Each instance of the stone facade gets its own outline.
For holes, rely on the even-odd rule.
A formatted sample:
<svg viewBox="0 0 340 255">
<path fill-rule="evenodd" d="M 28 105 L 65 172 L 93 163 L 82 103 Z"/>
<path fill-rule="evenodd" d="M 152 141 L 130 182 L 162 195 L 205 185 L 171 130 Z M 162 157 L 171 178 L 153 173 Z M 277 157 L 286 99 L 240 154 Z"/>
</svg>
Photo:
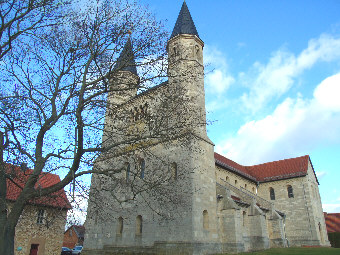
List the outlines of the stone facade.
<svg viewBox="0 0 340 255">
<path fill-rule="evenodd" d="M 30 255 L 31 245 L 38 244 L 38 251 L 37 255 L 51 255 L 60 254 L 63 241 L 63 236 L 66 220 L 67 210 L 41 206 L 27 205 L 24 209 L 15 230 L 15 255 Z M 43 211 L 45 213 L 38 224 L 39 211 Z"/>
<path fill-rule="evenodd" d="M 19 219 L 15 229 L 14 247 L 15 255 L 28 255 L 32 254 L 43 255 L 51 255 L 60 254 L 63 241 L 63 236 L 66 220 L 67 212 L 71 207 L 63 188 L 45 197 L 37 197 L 29 201 L 26 205 Z M 15 203 L 22 191 L 21 185 L 27 182 L 28 178 L 32 175 L 33 169 L 26 169 L 23 171 L 21 167 L 9 164 L 5 164 L 6 170 L 14 181 L 7 180 L 7 186 L 6 201 L 9 214 Z M 37 185 L 43 188 L 49 187 L 60 182 L 60 177 L 55 174 L 42 172 L 39 178 Z"/>
<path fill-rule="evenodd" d="M 132 85 L 138 82 L 137 74 L 122 70 L 113 74 L 112 85 L 132 89 L 125 95 L 110 93 L 108 97 L 108 105 L 114 108 L 107 111 L 103 139 L 104 145 L 110 145 L 113 141 L 122 143 L 99 157 L 94 166 L 95 170 L 112 172 L 111 176 L 98 174 L 92 174 L 91 189 L 87 216 L 85 224 L 86 230 L 83 253 L 87 255 L 98 254 L 212 254 L 227 252 L 239 252 L 297 245 L 329 245 L 326 235 L 319 194 L 315 175 L 309 159 L 308 169 L 297 177 L 264 179 L 257 174 L 258 167 L 251 170 L 214 153 L 214 145 L 207 136 L 204 93 L 203 42 L 198 36 L 189 12 L 184 2 L 173 33 L 167 47 L 169 57 L 168 82 L 137 95 Z M 270 187 L 276 191 L 276 199 L 271 201 L 269 194 Z M 287 196 L 287 185 L 291 185 L 294 194 L 293 198 Z M 267 177 L 273 177 L 276 170 L 272 168 Z"/>
</svg>

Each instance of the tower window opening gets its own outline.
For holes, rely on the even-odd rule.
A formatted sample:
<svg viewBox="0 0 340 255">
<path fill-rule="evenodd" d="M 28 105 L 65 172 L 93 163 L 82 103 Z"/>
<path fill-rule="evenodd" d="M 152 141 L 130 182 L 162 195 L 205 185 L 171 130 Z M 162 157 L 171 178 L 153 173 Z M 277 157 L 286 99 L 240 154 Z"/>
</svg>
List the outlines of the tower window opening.
<svg viewBox="0 0 340 255">
<path fill-rule="evenodd" d="M 171 175 L 172 179 L 176 180 L 178 176 L 177 168 L 177 164 L 174 162 L 172 163 L 171 164 Z"/>
<path fill-rule="evenodd" d="M 122 235 L 123 229 L 123 219 L 124 218 L 120 217 L 118 219 L 117 233 L 118 235 Z"/>
<path fill-rule="evenodd" d="M 140 235 L 142 234 L 142 230 L 143 226 L 141 225 L 143 225 L 142 220 L 142 216 L 140 215 L 139 214 L 136 218 L 136 235 Z"/>
<path fill-rule="evenodd" d="M 176 57 L 178 54 L 177 46 L 176 48 L 174 45 L 173 50 L 173 57 Z"/>
<path fill-rule="evenodd" d="M 140 178 L 143 179 L 144 179 L 145 171 L 145 161 L 146 160 L 142 159 L 140 161 Z"/>
<path fill-rule="evenodd" d="M 246 211 L 243 211 L 243 218 L 242 216 L 243 222 L 243 226 L 245 226 L 246 216 Z"/>
<path fill-rule="evenodd" d="M 210 229 L 209 228 L 209 219 L 208 212 L 209 211 L 205 210 L 203 212 L 203 228 L 206 230 Z"/>
</svg>

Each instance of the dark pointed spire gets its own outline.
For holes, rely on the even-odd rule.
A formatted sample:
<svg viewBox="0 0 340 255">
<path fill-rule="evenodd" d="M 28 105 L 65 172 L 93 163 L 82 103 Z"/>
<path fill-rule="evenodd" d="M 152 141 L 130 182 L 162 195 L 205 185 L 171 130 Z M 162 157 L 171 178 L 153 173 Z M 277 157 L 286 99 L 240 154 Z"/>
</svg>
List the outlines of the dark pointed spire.
<svg viewBox="0 0 340 255">
<path fill-rule="evenodd" d="M 135 60 L 131 41 L 129 37 L 128 40 L 125 45 L 118 59 L 116 64 L 115 69 L 132 72 L 134 74 L 138 75 L 137 72 Z"/>
<path fill-rule="evenodd" d="M 177 19 L 175 26 L 171 35 L 170 39 L 179 34 L 188 34 L 199 36 L 188 8 L 185 1 L 184 1 Z"/>
</svg>

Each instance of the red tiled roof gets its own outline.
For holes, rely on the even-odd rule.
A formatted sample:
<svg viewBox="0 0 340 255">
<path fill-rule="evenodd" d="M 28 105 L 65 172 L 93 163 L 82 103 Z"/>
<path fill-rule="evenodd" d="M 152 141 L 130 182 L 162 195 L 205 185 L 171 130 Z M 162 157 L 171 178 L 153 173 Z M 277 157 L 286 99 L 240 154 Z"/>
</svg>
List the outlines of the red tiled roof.
<svg viewBox="0 0 340 255">
<path fill-rule="evenodd" d="M 236 173 L 249 178 L 249 179 L 253 179 L 251 180 L 256 181 L 256 178 L 250 173 L 246 167 L 239 164 L 219 154 L 215 152 L 214 155 L 215 159 L 215 163 L 223 167 L 226 167 Z"/>
<path fill-rule="evenodd" d="M 327 231 L 328 233 L 335 232 L 340 232 L 340 213 L 324 213 L 326 225 Z"/>
<path fill-rule="evenodd" d="M 275 161 L 262 164 L 251 166 L 246 167 L 256 178 L 260 182 L 276 180 L 284 179 L 293 177 L 304 176 L 307 174 L 308 165 L 309 157 L 308 155 L 305 156 Z"/>
<path fill-rule="evenodd" d="M 243 166 L 217 153 L 214 153 L 215 159 L 215 164 L 226 167 L 231 170 L 249 179 L 256 181 L 262 182 L 278 180 L 290 178 L 294 177 L 305 176 L 307 173 L 309 159 L 308 155 L 300 157 L 287 159 L 276 161 L 266 163 L 252 166 Z"/>
<path fill-rule="evenodd" d="M 18 197 L 22 190 L 22 189 L 30 176 L 34 170 L 28 169 L 24 172 L 22 172 L 19 166 L 9 165 L 11 164 L 6 164 L 6 172 L 11 175 L 11 176 L 17 185 L 14 184 L 11 180 L 7 179 L 6 184 L 7 182 L 7 190 L 6 199 L 8 200 L 15 201 Z M 66 196 L 64 189 L 58 191 L 51 194 L 46 197 L 41 197 L 35 198 L 29 201 L 29 203 L 37 205 L 49 206 L 58 208 L 67 209 L 71 209 L 71 206 Z M 41 173 L 40 177 L 37 184 L 36 183 L 36 188 L 45 188 L 53 185 L 61 181 L 60 180 L 59 176 L 54 174 L 48 173 Z"/>
</svg>

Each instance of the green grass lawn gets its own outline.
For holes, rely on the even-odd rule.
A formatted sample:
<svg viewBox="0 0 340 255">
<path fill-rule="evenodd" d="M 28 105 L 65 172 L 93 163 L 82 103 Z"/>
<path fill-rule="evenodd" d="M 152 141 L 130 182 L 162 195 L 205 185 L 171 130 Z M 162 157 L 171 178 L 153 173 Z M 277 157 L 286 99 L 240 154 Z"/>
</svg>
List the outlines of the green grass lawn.
<svg viewBox="0 0 340 255">
<path fill-rule="evenodd" d="M 262 251 L 256 252 L 242 253 L 237 254 L 239 255 L 340 255 L 340 248 L 277 248 L 275 249 L 270 249 Z"/>
</svg>

